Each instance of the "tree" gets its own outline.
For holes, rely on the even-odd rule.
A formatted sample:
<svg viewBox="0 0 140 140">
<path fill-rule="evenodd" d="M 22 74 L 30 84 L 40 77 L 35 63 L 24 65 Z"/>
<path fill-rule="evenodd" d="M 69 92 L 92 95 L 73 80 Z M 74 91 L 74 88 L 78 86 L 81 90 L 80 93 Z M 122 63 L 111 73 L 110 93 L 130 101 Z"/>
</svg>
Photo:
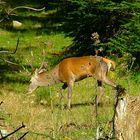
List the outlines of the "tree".
<svg viewBox="0 0 140 140">
<path fill-rule="evenodd" d="M 133 14 L 132 20 L 131 18 L 128 23 L 125 23 L 125 24 L 121 26 L 121 30 L 118 32 L 117 36 L 112 37 L 108 43 L 110 49 L 112 46 L 115 50 L 119 50 L 121 52 L 119 53 L 125 54 L 123 53 L 128 53 L 133 54 L 131 55 L 137 58 L 137 62 L 139 62 L 140 60 L 140 55 L 139 57 L 140 51 L 140 25 L 139 21 L 140 17 L 140 13 L 138 12 L 134 13 Z"/>
<path fill-rule="evenodd" d="M 63 23 L 62 27 L 70 36 L 74 37 L 74 44 L 68 49 L 71 51 L 72 55 L 79 55 L 94 54 L 94 50 L 98 47 L 102 46 L 104 50 L 104 55 L 108 55 L 112 53 L 110 52 L 116 51 L 122 55 L 125 53 L 129 53 L 131 54 L 138 59 L 140 59 L 139 58 L 138 54 L 140 50 L 139 39 L 140 35 L 139 34 L 140 26 L 139 21 L 139 17 L 140 13 L 139 9 L 140 3 L 139 5 L 139 0 L 130 0 L 126 2 L 125 0 L 120 0 L 119 2 L 114 0 L 102 1 L 94 1 L 78 0 L 80 1 L 73 0 L 69 0 L 62 4 L 59 16 L 60 14 L 64 16 L 62 23 Z M 97 47 L 91 39 L 91 35 L 93 32 L 98 32 L 101 42 Z"/>
</svg>

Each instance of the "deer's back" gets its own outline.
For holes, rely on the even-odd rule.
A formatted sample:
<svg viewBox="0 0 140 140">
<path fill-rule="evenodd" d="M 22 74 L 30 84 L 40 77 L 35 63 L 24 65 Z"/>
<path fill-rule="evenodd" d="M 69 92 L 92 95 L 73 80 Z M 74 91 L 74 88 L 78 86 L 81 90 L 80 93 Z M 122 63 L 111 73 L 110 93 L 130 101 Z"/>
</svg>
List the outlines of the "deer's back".
<svg viewBox="0 0 140 140">
<path fill-rule="evenodd" d="M 93 76 L 94 72 L 95 73 L 96 66 L 97 60 L 96 62 L 96 57 L 94 56 L 84 56 L 82 57 L 75 57 L 69 58 L 62 60 L 59 64 L 59 76 L 61 81 L 66 82 L 72 80 L 73 80 L 77 81 L 87 77 L 88 76 Z"/>
</svg>

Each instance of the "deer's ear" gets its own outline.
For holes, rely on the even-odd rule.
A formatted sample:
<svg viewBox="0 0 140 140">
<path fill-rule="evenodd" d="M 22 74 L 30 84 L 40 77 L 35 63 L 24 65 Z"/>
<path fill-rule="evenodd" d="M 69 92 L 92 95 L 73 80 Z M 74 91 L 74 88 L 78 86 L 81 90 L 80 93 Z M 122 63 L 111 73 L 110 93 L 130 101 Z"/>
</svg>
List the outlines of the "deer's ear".
<svg viewBox="0 0 140 140">
<path fill-rule="evenodd" d="M 38 69 L 35 69 L 35 75 L 38 75 Z"/>
<path fill-rule="evenodd" d="M 45 72 L 46 72 L 46 69 L 42 69 L 38 71 L 38 74 Z"/>
</svg>

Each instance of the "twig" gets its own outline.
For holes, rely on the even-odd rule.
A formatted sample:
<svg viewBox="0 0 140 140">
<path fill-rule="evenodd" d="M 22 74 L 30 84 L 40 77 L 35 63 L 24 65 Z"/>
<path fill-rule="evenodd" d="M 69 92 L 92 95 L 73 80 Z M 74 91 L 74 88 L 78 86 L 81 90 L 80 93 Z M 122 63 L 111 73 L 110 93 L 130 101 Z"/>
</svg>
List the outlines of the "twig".
<svg viewBox="0 0 140 140">
<path fill-rule="evenodd" d="M 0 104 L 0 105 L 5 102 L 1 101 Z"/>
<path fill-rule="evenodd" d="M 4 22 L 5 17 L 1 19 L 0 22 L 0 24 L 3 20 Z"/>
<path fill-rule="evenodd" d="M 132 68 L 136 59 L 137 58 L 133 57 L 132 60 L 130 67 L 128 71 L 128 72 L 131 71 Z"/>
<path fill-rule="evenodd" d="M 5 51 L 0 51 L 0 54 L 15 54 L 18 48 L 19 42 L 19 38 L 18 38 L 16 47 L 14 51 L 13 52 Z"/>
<path fill-rule="evenodd" d="M 99 126 L 98 119 L 98 108 L 97 95 L 95 97 L 95 114 L 96 122 L 95 120 L 96 128 L 96 140 L 100 139 L 99 138 L 99 128 L 98 124 Z"/>
<path fill-rule="evenodd" d="M 27 132 L 23 134 L 18 140 L 20 140 L 26 136 L 29 132 Z"/>
<path fill-rule="evenodd" d="M 49 88 L 50 97 L 51 101 L 51 117 L 53 124 L 52 128 L 53 126 L 52 131 L 52 138 L 55 139 L 55 131 L 54 118 L 54 107 L 52 98 L 51 89 Z"/>
<path fill-rule="evenodd" d="M 21 9 L 27 9 L 39 12 L 44 10 L 46 8 L 44 7 L 40 9 L 33 8 L 31 7 L 23 6 L 19 6 L 14 8 L 11 10 L 10 10 L 6 13 L 7 15 L 3 17 L 0 21 L 0 22 L 4 21 L 4 19 L 10 15 L 14 10 Z"/>
<path fill-rule="evenodd" d="M 116 94 L 114 105 L 114 111 L 112 121 L 112 130 L 111 134 L 112 132 L 112 137 L 116 136 L 115 135 L 115 120 L 116 112 L 116 108 L 118 104 L 119 98 L 119 94 Z"/>
<path fill-rule="evenodd" d="M 0 59 L 3 60 L 5 62 L 10 64 L 19 66 L 19 64 L 17 64 L 8 60 Z"/>
<path fill-rule="evenodd" d="M 12 135 L 18 131 L 23 128 L 25 128 L 25 126 L 22 122 L 22 126 L 21 126 L 12 132 L 5 136 L 1 138 L 0 139 L 1 140 L 3 140 L 7 138 Z"/>
<path fill-rule="evenodd" d="M 11 10 L 10 10 L 8 14 L 12 13 L 14 10 L 19 9 L 27 9 L 39 12 L 44 10 L 46 8 L 44 7 L 40 9 L 33 8 L 31 7 L 23 6 L 19 6 L 17 7 L 16 7 Z"/>
</svg>

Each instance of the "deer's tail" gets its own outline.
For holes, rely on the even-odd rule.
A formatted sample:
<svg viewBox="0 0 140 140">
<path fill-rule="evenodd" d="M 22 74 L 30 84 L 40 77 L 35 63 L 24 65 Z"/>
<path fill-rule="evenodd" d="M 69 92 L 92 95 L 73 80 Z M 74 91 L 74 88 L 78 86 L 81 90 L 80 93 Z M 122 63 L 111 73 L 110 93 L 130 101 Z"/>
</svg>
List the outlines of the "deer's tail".
<svg viewBox="0 0 140 140">
<path fill-rule="evenodd" d="M 114 71 L 116 67 L 116 63 L 113 61 L 109 59 L 105 58 L 103 58 L 103 61 L 106 62 L 106 63 L 108 67 L 108 73 L 110 70 Z"/>
</svg>

